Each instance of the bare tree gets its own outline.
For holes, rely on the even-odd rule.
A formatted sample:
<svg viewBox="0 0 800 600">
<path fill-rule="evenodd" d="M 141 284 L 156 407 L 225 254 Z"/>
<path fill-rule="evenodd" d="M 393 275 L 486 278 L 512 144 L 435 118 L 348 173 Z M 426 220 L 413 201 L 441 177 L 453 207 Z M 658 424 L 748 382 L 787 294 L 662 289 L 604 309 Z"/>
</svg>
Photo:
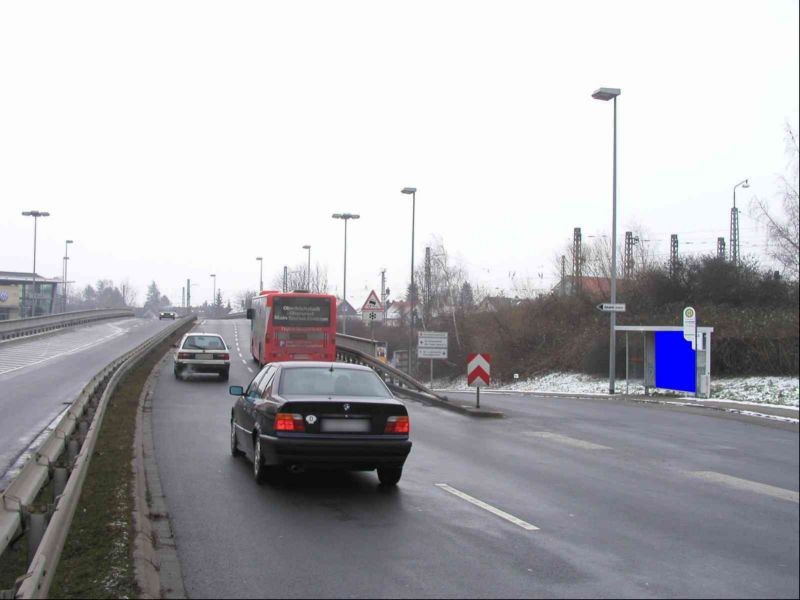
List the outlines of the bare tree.
<svg viewBox="0 0 800 600">
<path fill-rule="evenodd" d="M 243 311 L 244 311 L 251 307 L 251 299 L 258 295 L 258 291 L 250 289 L 247 289 L 242 291 L 237 292 L 234 297 L 236 307 Z"/>
<path fill-rule="evenodd" d="M 755 197 L 751 203 L 751 214 L 765 226 L 767 233 L 769 255 L 782 266 L 786 275 L 793 279 L 797 279 L 800 259 L 800 199 L 798 195 L 798 176 L 800 172 L 800 152 L 798 146 L 798 133 L 786 124 L 786 153 L 788 157 L 788 175 L 779 178 L 781 188 L 779 193 L 782 211 L 773 209 L 767 200 Z"/>
<path fill-rule="evenodd" d="M 136 287 L 130 283 L 130 280 L 126 278 L 121 285 L 121 289 L 123 300 L 125 306 L 134 306 L 137 300 L 138 295 L 138 291 Z"/>
<path fill-rule="evenodd" d="M 287 291 L 299 289 L 307 290 L 313 293 L 328 293 L 328 282 L 327 267 L 321 267 L 318 262 L 312 268 L 309 276 L 307 263 L 299 263 L 287 269 Z M 282 270 L 275 274 L 271 281 L 272 289 L 282 290 L 284 283 L 284 274 Z"/>
</svg>

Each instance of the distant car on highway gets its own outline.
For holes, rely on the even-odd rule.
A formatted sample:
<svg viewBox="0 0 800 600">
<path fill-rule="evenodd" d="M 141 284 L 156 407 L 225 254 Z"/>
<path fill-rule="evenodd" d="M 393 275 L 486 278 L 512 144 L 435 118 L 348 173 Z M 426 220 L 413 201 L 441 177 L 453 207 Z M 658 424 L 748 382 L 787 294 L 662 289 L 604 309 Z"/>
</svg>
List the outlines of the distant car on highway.
<svg viewBox="0 0 800 600">
<path fill-rule="evenodd" d="M 376 469 L 381 485 L 396 485 L 400 479 L 405 461 L 411 449 L 409 416 L 405 405 L 394 397 L 381 378 L 370 368 L 355 364 L 303 361 L 290 361 L 267 364 L 246 387 L 230 386 L 230 394 L 237 397 L 230 415 L 230 444 L 233 457 L 245 455 L 253 461 L 253 476 L 260 484 L 281 470 L 330 469 L 367 471 Z"/>
<path fill-rule="evenodd" d="M 194 332 L 185 334 L 178 345 L 174 357 L 174 373 L 176 378 L 180 378 L 186 375 L 194 373 L 217 373 L 223 381 L 227 381 L 229 377 L 230 365 L 230 352 L 222 336 L 212 333 L 198 333 Z"/>
<path fill-rule="evenodd" d="M 174 320 L 177 316 L 178 315 L 174 312 L 170 311 L 163 311 L 159 313 L 159 320 L 166 319 L 170 319 Z"/>
</svg>

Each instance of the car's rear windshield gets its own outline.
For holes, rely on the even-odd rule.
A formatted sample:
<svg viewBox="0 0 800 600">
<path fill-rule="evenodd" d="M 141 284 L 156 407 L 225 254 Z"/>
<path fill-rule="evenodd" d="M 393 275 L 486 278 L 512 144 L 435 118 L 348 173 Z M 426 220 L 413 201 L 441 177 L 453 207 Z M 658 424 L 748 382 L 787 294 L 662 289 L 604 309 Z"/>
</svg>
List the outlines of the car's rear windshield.
<svg viewBox="0 0 800 600">
<path fill-rule="evenodd" d="M 389 398 L 391 395 L 377 374 L 371 371 L 365 371 L 350 369 L 339 369 L 335 368 L 323 367 L 305 367 L 284 369 L 281 375 L 280 389 L 279 394 L 286 397 L 297 396 L 336 396 Z"/>
<path fill-rule="evenodd" d="M 226 348 L 223 340 L 219 336 L 203 335 L 192 335 L 194 336 L 187 337 L 183 345 L 183 349 L 208 350 L 223 350 Z"/>
</svg>

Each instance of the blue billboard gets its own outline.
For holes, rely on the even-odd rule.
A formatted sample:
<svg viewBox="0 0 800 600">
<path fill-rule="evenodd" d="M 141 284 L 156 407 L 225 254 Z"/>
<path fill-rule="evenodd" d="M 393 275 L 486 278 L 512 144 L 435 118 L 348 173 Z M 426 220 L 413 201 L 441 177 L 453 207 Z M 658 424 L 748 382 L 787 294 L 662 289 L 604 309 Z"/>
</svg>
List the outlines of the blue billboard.
<svg viewBox="0 0 800 600">
<path fill-rule="evenodd" d="M 685 339 L 682 331 L 655 331 L 655 386 L 659 388 L 696 393 L 696 352 L 692 348 L 691 343 Z"/>
</svg>

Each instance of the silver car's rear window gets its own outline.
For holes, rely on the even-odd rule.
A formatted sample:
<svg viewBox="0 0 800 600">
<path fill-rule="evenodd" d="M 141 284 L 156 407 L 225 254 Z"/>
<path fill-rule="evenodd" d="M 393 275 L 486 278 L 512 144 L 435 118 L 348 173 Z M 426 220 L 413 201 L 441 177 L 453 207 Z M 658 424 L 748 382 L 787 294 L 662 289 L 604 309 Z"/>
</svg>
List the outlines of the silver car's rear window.
<svg viewBox="0 0 800 600">
<path fill-rule="evenodd" d="M 286 369 L 282 370 L 279 394 L 285 397 L 298 396 L 339 396 L 391 398 L 390 394 L 378 375 L 371 371 L 363 371 L 351 369 L 339 369 L 324 367 L 303 367 Z"/>
<path fill-rule="evenodd" d="M 218 336 L 194 335 L 193 336 L 187 337 L 183 345 L 182 349 L 203 350 L 223 350 L 226 348 L 222 339 Z"/>
</svg>

